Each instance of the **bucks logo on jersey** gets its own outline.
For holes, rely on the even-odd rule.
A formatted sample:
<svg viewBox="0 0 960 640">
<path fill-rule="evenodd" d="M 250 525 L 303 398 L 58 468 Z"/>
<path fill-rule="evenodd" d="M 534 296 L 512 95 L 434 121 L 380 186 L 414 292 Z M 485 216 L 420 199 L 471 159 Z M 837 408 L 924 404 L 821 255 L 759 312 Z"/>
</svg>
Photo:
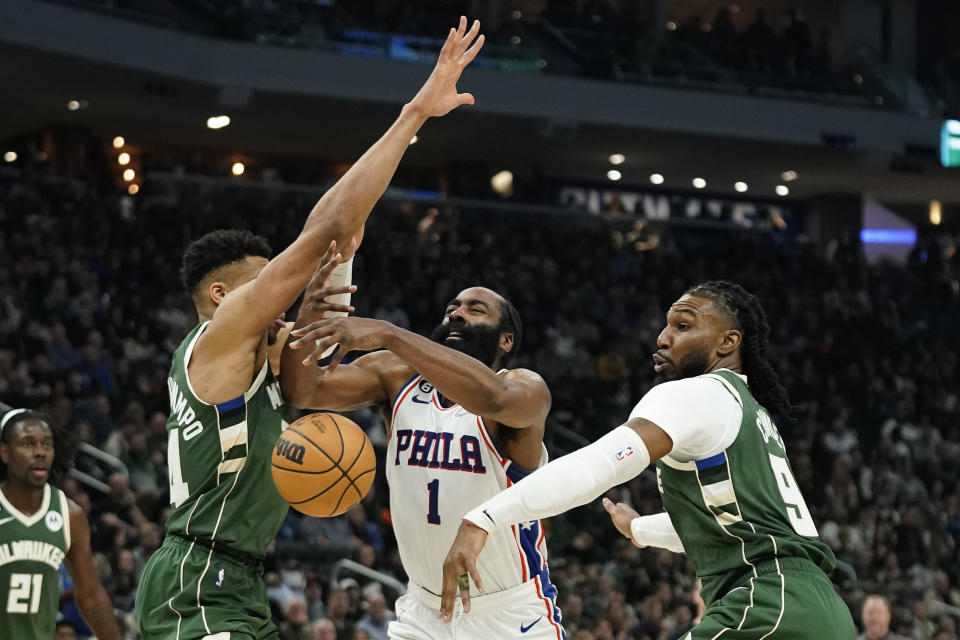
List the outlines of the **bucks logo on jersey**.
<svg viewBox="0 0 960 640">
<path fill-rule="evenodd" d="M 60 600 L 59 570 L 70 547 L 70 531 L 67 501 L 61 490 L 46 484 L 40 509 L 35 514 L 25 515 L 15 508 L 0 491 L 0 637 L 21 640 L 48 640 L 54 636 L 54 626 Z"/>
<path fill-rule="evenodd" d="M 719 370 L 707 375 L 724 384 L 742 408 L 742 419 L 737 437 L 727 449 L 709 458 L 688 462 L 678 462 L 668 456 L 657 462 L 657 478 L 664 505 L 703 584 L 702 596 L 708 604 L 734 580 L 748 572 L 757 564 L 783 557 L 807 558 L 829 573 L 835 566 L 835 556 L 819 539 L 817 529 L 791 470 L 781 436 L 765 409 L 756 402 L 743 379 L 732 371 Z"/>
</svg>

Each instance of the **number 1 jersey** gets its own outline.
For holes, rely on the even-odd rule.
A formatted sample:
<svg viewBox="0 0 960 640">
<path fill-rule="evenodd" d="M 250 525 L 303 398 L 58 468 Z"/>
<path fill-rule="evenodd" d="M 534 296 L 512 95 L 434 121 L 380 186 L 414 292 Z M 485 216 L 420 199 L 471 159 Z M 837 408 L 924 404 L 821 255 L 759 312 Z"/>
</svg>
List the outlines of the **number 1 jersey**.
<svg viewBox="0 0 960 640">
<path fill-rule="evenodd" d="M 420 376 L 415 376 L 400 392 L 394 402 L 392 425 L 386 460 L 386 475 L 390 490 L 391 517 L 403 567 L 413 582 L 438 596 L 442 590 L 442 565 L 459 528 L 464 513 L 531 473 L 502 456 L 495 448 L 481 418 L 458 405 L 444 408 L 434 387 Z M 538 577 L 544 589 L 550 589 L 543 529 L 539 520 L 513 524 L 510 529 L 491 534 L 476 564 L 488 593 L 503 591 Z M 547 461 L 544 447 L 540 465 Z"/>
</svg>

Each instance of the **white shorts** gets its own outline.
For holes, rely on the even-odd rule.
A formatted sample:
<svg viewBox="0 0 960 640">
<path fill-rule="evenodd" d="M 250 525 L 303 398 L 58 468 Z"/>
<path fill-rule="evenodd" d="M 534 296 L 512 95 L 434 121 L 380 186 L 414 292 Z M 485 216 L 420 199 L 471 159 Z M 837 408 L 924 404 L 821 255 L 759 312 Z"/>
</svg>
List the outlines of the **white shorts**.
<svg viewBox="0 0 960 640">
<path fill-rule="evenodd" d="M 439 619 L 440 598 L 411 581 L 407 592 L 395 602 L 397 619 L 388 626 L 388 637 L 392 640 L 489 640 L 515 638 L 526 640 L 567 640 L 561 624 L 561 613 L 555 602 L 556 590 L 550 585 L 545 591 L 539 576 L 516 587 L 492 594 L 471 597 L 471 612 L 463 615 L 461 602 L 458 597 L 453 620 L 448 624 Z"/>
</svg>

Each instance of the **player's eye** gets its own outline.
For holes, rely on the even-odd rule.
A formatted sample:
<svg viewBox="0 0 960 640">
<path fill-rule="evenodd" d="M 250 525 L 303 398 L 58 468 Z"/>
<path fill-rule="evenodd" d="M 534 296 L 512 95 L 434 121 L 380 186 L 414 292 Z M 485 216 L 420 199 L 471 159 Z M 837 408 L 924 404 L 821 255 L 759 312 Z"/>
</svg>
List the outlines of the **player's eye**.
<svg viewBox="0 0 960 640">
<path fill-rule="evenodd" d="M 690 328 L 689 324 L 685 322 L 680 322 L 677 327 L 681 330 L 686 330 Z"/>
<path fill-rule="evenodd" d="M 471 307 L 471 312 L 476 313 L 485 314 L 486 312 L 484 308 L 480 307 L 473 307 L 472 309 Z"/>
</svg>

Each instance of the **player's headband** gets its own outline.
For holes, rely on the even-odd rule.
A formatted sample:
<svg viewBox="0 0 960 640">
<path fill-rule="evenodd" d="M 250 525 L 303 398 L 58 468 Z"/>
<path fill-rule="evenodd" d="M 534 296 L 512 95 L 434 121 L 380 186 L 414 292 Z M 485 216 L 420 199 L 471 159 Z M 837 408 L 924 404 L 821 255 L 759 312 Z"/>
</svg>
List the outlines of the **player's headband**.
<svg viewBox="0 0 960 640">
<path fill-rule="evenodd" d="M 14 409 L 7 412 L 0 420 L 0 436 L 2 436 L 3 430 L 7 424 L 11 419 L 20 414 L 24 413 L 28 411 L 28 409 L 21 408 L 19 409 Z"/>
</svg>

